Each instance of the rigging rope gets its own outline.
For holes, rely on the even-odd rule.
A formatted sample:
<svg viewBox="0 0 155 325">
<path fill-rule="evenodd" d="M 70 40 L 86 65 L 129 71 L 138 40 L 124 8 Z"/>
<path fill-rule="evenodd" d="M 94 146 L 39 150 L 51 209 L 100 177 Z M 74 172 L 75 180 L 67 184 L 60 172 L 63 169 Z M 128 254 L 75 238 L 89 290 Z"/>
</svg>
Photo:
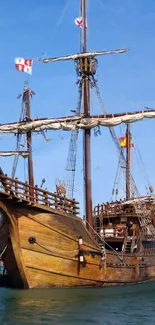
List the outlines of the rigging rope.
<svg viewBox="0 0 155 325">
<path fill-rule="evenodd" d="M 140 226 L 142 230 L 142 235 L 143 235 L 145 239 L 151 238 L 149 237 L 154 238 L 155 236 L 155 228 L 152 222 L 152 217 L 151 217 L 154 211 L 154 205 L 153 203 L 149 211 L 146 206 L 146 204 L 141 200 L 143 199 L 139 199 L 138 202 L 134 202 L 133 205 L 135 206 L 135 210 L 139 221 Z"/>
<path fill-rule="evenodd" d="M 74 192 L 75 174 L 76 164 L 77 146 L 78 141 L 79 129 L 77 129 L 72 131 L 71 130 L 71 135 L 70 139 L 69 150 L 68 154 L 66 167 L 65 170 L 69 172 L 70 172 L 70 178 L 68 181 L 68 196 L 71 198 L 73 198 Z M 79 116 L 81 111 L 82 97 L 82 85 L 83 81 L 81 79 L 78 83 L 79 88 L 78 91 L 78 101 L 76 111 L 76 115 L 78 115 Z"/>
<path fill-rule="evenodd" d="M 8 245 L 7 243 L 3 250 L 0 254 L 0 259 L 2 257 L 8 246 Z"/>
<path fill-rule="evenodd" d="M 123 150 L 120 146 L 120 144 L 116 135 L 115 131 L 113 127 L 109 127 L 109 130 L 113 140 L 116 146 L 118 151 L 121 158 L 121 164 L 123 171 L 126 177 L 125 167 L 126 169 L 126 161 Z M 107 113 L 101 97 L 99 87 L 95 78 L 92 75 L 92 77 L 96 92 L 99 102 L 99 103 L 104 114 L 106 114 Z M 132 192 L 136 194 L 136 196 L 140 196 L 140 194 L 137 187 L 135 183 L 132 174 L 131 176 L 131 184 Z"/>
<path fill-rule="evenodd" d="M 116 188 L 116 184 L 120 183 L 119 182 L 120 176 L 120 168 L 121 170 L 120 165 L 121 158 L 120 156 L 118 163 L 116 173 L 113 187 L 113 191 L 111 200 L 111 202 L 115 194 L 116 197 L 116 193 L 115 193 L 118 188 Z"/>
<path fill-rule="evenodd" d="M 107 17 L 109 20 L 109 21 L 114 28 L 116 28 L 116 25 L 112 20 L 107 10 L 104 5 L 102 0 L 97 0 L 98 2 L 98 4 L 99 2 L 101 6 L 107 16 Z"/>
<path fill-rule="evenodd" d="M 137 149 L 137 159 L 139 157 L 140 162 L 142 167 L 143 172 L 148 186 L 150 186 L 150 184 L 147 174 L 145 167 L 143 162 L 142 157 L 138 148 Z"/>
<path fill-rule="evenodd" d="M 122 253 L 122 258 L 120 257 L 116 250 L 105 241 L 95 230 L 89 223 L 86 219 L 86 222 L 93 231 L 98 237 L 103 243 L 104 241 L 104 245 L 105 243 L 113 252 L 114 250 L 114 252 L 122 263 L 124 263 L 123 258 L 123 250 Z"/>
<path fill-rule="evenodd" d="M 15 156 L 14 159 L 12 171 L 12 173 L 11 177 L 14 178 L 15 176 L 16 171 L 18 162 L 19 156 Z M 19 132 L 17 135 L 16 145 L 16 149 L 14 150 L 19 151 L 20 151 L 20 143 L 22 136 Z M 23 98 L 22 99 L 22 105 L 21 112 L 19 120 L 19 122 L 23 120 L 25 115 L 25 110 Z"/>
<path fill-rule="evenodd" d="M 67 0 L 67 1 L 61 13 L 55 26 L 53 29 L 53 32 L 51 34 L 51 42 L 53 43 L 54 40 L 56 35 L 56 32 L 60 25 L 65 15 L 69 5 L 71 1 L 72 0 Z M 44 51 L 43 57 L 45 54 L 46 56 L 47 51 Z"/>
<path fill-rule="evenodd" d="M 68 0 L 61 14 L 59 19 L 58 20 L 57 25 L 56 23 L 56 27 L 57 29 L 60 25 L 64 17 L 68 7 L 71 1 L 72 0 Z"/>
</svg>

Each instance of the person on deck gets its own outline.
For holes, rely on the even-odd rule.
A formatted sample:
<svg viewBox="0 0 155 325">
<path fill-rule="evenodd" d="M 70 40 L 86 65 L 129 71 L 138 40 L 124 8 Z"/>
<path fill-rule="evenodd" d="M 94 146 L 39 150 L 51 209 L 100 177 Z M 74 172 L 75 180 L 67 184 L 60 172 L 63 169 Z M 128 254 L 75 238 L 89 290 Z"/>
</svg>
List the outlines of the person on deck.
<svg viewBox="0 0 155 325">
<path fill-rule="evenodd" d="M 133 234 L 133 228 L 132 230 L 133 222 L 132 221 L 128 221 L 130 222 L 126 222 L 128 223 L 126 224 L 128 232 L 128 236 L 130 236 L 130 238 Z"/>
</svg>

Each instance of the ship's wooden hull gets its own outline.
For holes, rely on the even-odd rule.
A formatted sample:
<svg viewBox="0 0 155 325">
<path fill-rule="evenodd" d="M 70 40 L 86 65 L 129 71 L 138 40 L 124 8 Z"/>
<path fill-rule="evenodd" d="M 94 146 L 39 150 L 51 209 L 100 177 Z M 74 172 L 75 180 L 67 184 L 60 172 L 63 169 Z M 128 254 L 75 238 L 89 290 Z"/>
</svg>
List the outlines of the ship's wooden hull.
<svg viewBox="0 0 155 325">
<path fill-rule="evenodd" d="M 25 288 L 63 286 L 71 287 L 76 286 L 97 286 L 120 285 L 130 283 L 144 282 L 153 280 L 155 276 L 155 255 L 146 256 L 131 254 L 116 254 L 115 252 L 107 251 L 105 260 L 103 266 L 100 268 L 101 257 L 93 254 L 85 255 L 86 266 L 79 262 L 78 251 L 78 237 L 81 236 L 84 242 L 83 250 L 100 252 L 100 249 L 85 227 L 81 219 L 55 210 L 48 211 L 44 211 L 33 206 L 25 207 L 21 204 L 12 204 L 7 201 L 0 201 L 0 206 L 1 212 L 4 216 L 8 228 L 2 228 L 6 231 L 0 231 L 0 241 L 1 245 L 5 236 L 9 239 L 6 249 L 2 255 L 3 262 L 9 276 L 10 284 L 14 287 Z"/>
</svg>

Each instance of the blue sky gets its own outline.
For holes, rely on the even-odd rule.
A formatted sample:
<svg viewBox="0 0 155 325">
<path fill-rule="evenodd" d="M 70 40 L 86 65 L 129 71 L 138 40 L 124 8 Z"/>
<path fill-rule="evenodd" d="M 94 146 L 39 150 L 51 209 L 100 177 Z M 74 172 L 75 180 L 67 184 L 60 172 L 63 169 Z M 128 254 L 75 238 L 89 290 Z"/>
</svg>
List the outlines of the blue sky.
<svg viewBox="0 0 155 325">
<path fill-rule="evenodd" d="M 60 24 L 58 24 L 59 19 L 68 0 L 27 0 L 27 2 L 6 0 L 0 4 L 0 42 L 1 52 L 0 69 L 1 73 L 0 84 L 0 91 L 1 123 L 14 121 L 19 119 L 21 104 L 16 97 L 22 89 L 27 76 L 23 73 L 16 71 L 14 65 L 14 58 L 18 56 L 26 58 L 34 58 L 33 73 L 30 79 L 30 86 L 37 92 L 31 104 L 32 117 L 48 117 L 70 115 L 70 109 L 76 108 L 77 96 L 76 75 L 73 62 L 63 62 L 46 65 L 39 62 L 38 58 L 45 52 L 47 56 L 57 56 L 78 52 L 80 44 L 79 37 L 79 30 L 74 23 L 74 19 L 79 16 L 79 0 L 71 0 L 63 18 Z M 155 4 L 154 0 L 147 1 L 143 0 L 88 0 L 88 50 L 102 50 L 120 48 L 130 48 L 127 54 L 107 56 L 99 58 L 98 78 L 103 102 L 108 112 L 119 112 L 141 110 L 146 105 L 155 109 L 155 60 L 154 56 L 155 46 L 154 32 L 155 28 Z M 52 132 L 47 135 L 52 141 L 46 142 L 41 135 L 33 135 L 33 150 L 35 177 L 36 184 L 40 185 L 42 177 L 46 178 L 46 186 L 50 191 L 55 191 L 55 180 L 59 178 L 65 178 L 65 168 L 69 144 L 70 134 L 60 131 Z M 92 131 L 92 180 L 93 204 L 110 199 L 118 162 L 118 156 L 114 145 L 107 129 L 101 129 L 103 135 L 96 137 Z M 132 133 L 135 146 L 132 153 L 133 161 L 133 171 L 135 179 L 141 194 L 145 194 L 145 178 L 136 159 L 136 148 L 139 148 L 147 174 L 147 178 L 155 187 L 154 158 L 155 154 L 154 131 L 154 120 L 136 123 L 132 125 Z M 82 164 L 82 136 L 80 136 L 77 156 L 76 197 L 81 203 L 83 213 L 83 203 L 82 195 L 83 191 Z M 1 150 L 15 150 L 15 136 L 0 136 Z M 11 174 L 13 159 L 9 158 L 1 158 L 1 165 L 5 173 Z M 17 176 L 26 181 L 26 174 L 22 158 L 20 158 Z M 92 99 L 92 113 L 102 113 L 97 100 L 93 94 Z M 125 126 L 115 128 L 118 137 L 124 133 Z M 120 188 L 120 195 L 124 196 L 124 192 Z"/>
</svg>

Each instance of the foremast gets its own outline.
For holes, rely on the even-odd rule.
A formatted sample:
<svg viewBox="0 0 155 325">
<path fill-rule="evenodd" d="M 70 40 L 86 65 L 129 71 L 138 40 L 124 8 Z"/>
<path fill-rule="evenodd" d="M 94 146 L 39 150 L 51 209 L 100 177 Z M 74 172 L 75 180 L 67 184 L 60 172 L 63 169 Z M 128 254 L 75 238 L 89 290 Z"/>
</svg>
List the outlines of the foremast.
<svg viewBox="0 0 155 325">
<path fill-rule="evenodd" d="M 29 196 L 30 194 L 30 198 L 33 202 L 34 196 L 34 178 L 33 167 L 32 150 L 32 136 L 31 131 L 28 131 L 26 134 L 27 143 L 28 159 L 28 180 L 29 178 L 30 191 Z M 28 83 L 25 83 L 25 85 L 23 93 L 23 101 L 25 105 L 25 109 L 26 121 L 31 121 L 30 108 L 30 97 L 31 91 L 29 87 Z"/>
</svg>

